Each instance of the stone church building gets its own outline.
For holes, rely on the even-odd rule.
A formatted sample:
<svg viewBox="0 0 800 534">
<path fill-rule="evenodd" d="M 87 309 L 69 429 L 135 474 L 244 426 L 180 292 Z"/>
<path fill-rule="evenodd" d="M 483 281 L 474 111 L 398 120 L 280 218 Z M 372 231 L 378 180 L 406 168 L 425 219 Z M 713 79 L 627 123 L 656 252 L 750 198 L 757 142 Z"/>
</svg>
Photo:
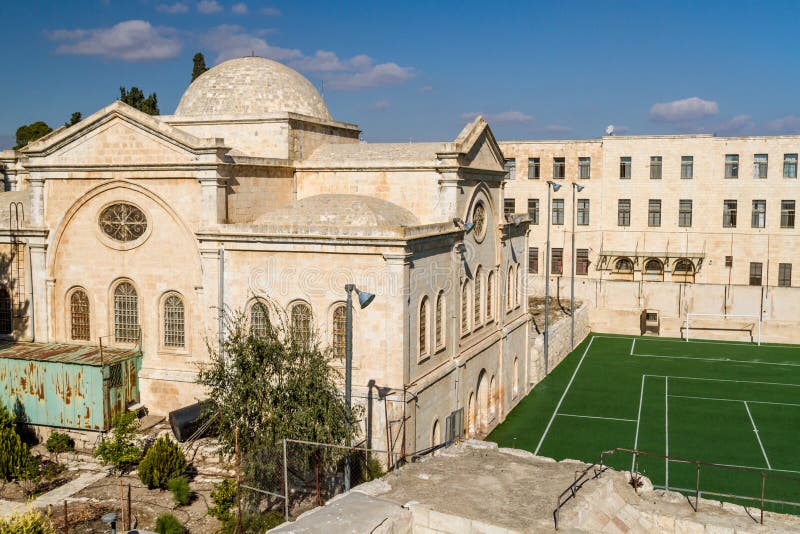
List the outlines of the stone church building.
<svg viewBox="0 0 800 534">
<path fill-rule="evenodd" d="M 142 404 L 152 413 L 162 414 L 204 398 L 195 382 L 198 364 L 208 359 L 207 343 L 218 339 L 220 309 L 245 310 L 255 331 L 264 320 L 257 299 L 267 298 L 284 308 L 296 328 L 317 331 L 323 342 L 344 357 L 345 283 L 377 295 L 370 307 L 354 310 L 354 401 L 371 405 L 369 445 L 410 453 L 442 441 L 447 431 L 464 425 L 467 433 L 484 433 L 498 423 L 528 389 L 528 315 L 524 281 L 528 219 L 503 216 L 504 157 L 487 123 L 478 117 L 449 142 L 378 144 L 360 143 L 358 126 L 334 120 L 317 90 L 300 73 L 268 59 L 249 57 L 227 61 L 204 73 L 188 87 L 173 115 L 150 116 L 117 101 L 72 126 L 59 129 L 19 150 L 0 152 L 5 191 L 0 196 L 1 283 L 0 291 L 1 385 L 4 402 L 19 398 L 36 423 L 101 430 L 109 422 L 80 412 L 64 417 L 65 405 L 79 405 L 103 391 L 96 408 L 107 411 Z M 101 369 L 103 378 L 93 382 L 69 369 L 74 364 Z M 112 364 L 139 347 L 138 358 L 121 373 Z M 27 380 L 13 381 L 10 369 L 19 362 L 28 363 Z M 60 366 L 57 371 L 41 371 L 44 364 Z"/>
</svg>

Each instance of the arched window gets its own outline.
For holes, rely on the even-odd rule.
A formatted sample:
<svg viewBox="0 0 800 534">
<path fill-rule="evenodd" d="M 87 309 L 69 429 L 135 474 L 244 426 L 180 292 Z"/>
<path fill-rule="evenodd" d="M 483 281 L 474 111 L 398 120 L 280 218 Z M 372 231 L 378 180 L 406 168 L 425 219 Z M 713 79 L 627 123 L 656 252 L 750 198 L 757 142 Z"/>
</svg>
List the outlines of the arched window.
<svg viewBox="0 0 800 534">
<path fill-rule="evenodd" d="M 633 264 L 631 260 L 627 258 L 618 258 L 615 263 L 615 272 L 620 273 L 633 273 Z"/>
<path fill-rule="evenodd" d="M 661 261 L 655 258 L 651 258 L 646 261 L 644 265 L 644 278 L 649 281 L 663 281 L 663 265 Z"/>
<path fill-rule="evenodd" d="M 483 275 L 480 265 L 476 270 L 474 278 L 473 308 L 473 321 L 476 328 L 482 324 L 482 295 L 483 283 L 482 279 Z"/>
<path fill-rule="evenodd" d="M 692 283 L 694 282 L 695 268 L 691 260 L 683 258 L 676 261 L 673 268 L 672 280 L 677 282 Z"/>
<path fill-rule="evenodd" d="M 268 329 L 269 319 L 267 305 L 258 299 L 251 304 L 249 316 L 250 324 L 250 334 L 257 337 L 261 337 L 266 336 Z"/>
<path fill-rule="evenodd" d="M 512 394 L 513 399 L 517 396 L 519 389 L 519 360 L 515 357 L 513 364 L 513 371 Z"/>
<path fill-rule="evenodd" d="M 419 310 L 419 323 L 418 327 L 419 337 L 419 356 L 422 357 L 428 355 L 428 340 L 429 332 L 428 328 L 429 312 L 429 300 L 427 296 L 422 298 Z"/>
<path fill-rule="evenodd" d="M 431 438 L 431 447 L 441 444 L 441 434 L 440 427 L 438 419 L 434 421 Z"/>
<path fill-rule="evenodd" d="M 185 307 L 182 298 L 176 294 L 170 294 L 165 298 L 163 306 L 163 343 L 165 347 L 177 348 L 181 348 L 185 347 Z"/>
<path fill-rule="evenodd" d="M 506 301 L 506 309 L 511 310 L 513 306 L 514 284 L 514 271 L 513 266 L 509 266 L 509 269 L 507 274 Z"/>
<path fill-rule="evenodd" d="M 13 324 L 12 301 L 9 291 L 4 285 L 0 289 L 0 334 L 7 335 L 13 333 Z"/>
<path fill-rule="evenodd" d="M 116 286 L 113 297 L 114 301 L 114 337 L 116 342 L 125 343 L 135 343 L 139 341 L 140 337 L 140 329 L 138 313 L 138 298 L 137 291 L 131 283 L 127 282 L 122 282 Z"/>
<path fill-rule="evenodd" d="M 81 340 L 86 341 L 90 340 L 90 327 L 89 304 L 89 300 L 85 291 L 81 289 L 76 289 L 70 296 L 70 300 L 69 304 L 70 308 L 71 340 Z"/>
<path fill-rule="evenodd" d="M 522 272 L 518 263 L 515 267 L 515 289 L 514 296 L 515 306 L 519 307 L 520 303 L 520 298 L 521 290 L 524 286 L 524 280 L 522 276 Z"/>
<path fill-rule="evenodd" d="M 464 283 L 462 288 L 461 303 L 461 325 L 462 335 L 468 332 L 470 327 L 469 316 L 469 302 L 470 292 L 469 283 L 468 281 Z"/>
<path fill-rule="evenodd" d="M 311 309 L 309 305 L 303 302 L 298 302 L 291 307 L 291 322 L 292 332 L 296 339 L 305 345 L 309 343 L 311 338 Z"/>
<path fill-rule="evenodd" d="M 494 320 L 494 310 L 493 306 L 494 290 L 494 272 L 490 271 L 487 278 L 486 305 L 486 321 L 488 322 Z"/>
<path fill-rule="evenodd" d="M 444 291 L 439 291 L 436 302 L 435 333 L 435 343 L 437 348 L 444 346 L 444 339 L 445 331 L 443 326 L 446 320 L 445 316 L 445 298 Z"/>
<path fill-rule="evenodd" d="M 340 359 L 344 359 L 346 355 L 346 304 L 340 303 L 334 307 L 332 315 L 332 347 L 335 357 Z"/>
</svg>

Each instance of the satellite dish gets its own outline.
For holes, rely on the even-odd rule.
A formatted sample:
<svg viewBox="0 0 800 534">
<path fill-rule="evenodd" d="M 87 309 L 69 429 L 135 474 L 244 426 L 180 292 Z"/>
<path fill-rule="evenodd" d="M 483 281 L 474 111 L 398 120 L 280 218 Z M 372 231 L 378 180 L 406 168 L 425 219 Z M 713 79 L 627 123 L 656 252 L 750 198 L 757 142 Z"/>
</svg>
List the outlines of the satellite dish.
<svg viewBox="0 0 800 534">
<path fill-rule="evenodd" d="M 605 130 L 605 133 L 610 136 L 613 135 L 614 131 L 614 125 L 608 125 Z"/>
</svg>

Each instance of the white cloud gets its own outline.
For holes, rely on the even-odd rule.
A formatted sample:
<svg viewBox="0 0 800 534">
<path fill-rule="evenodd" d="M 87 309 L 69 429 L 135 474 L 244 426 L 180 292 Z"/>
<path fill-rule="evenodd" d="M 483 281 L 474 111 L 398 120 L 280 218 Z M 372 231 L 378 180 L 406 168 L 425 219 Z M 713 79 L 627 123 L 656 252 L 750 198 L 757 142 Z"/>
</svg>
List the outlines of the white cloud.
<svg viewBox="0 0 800 534">
<path fill-rule="evenodd" d="M 178 14 L 185 13 L 189 11 L 189 7 L 185 3 L 181 2 L 177 2 L 173 4 L 161 4 L 157 5 L 156 10 L 160 12 L 172 14 Z"/>
<path fill-rule="evenodd" d="M 390 108 L 390 102 L 384 99 L 376 102 L 369 106 L 369 111 L 384 111 Z"/>
<path fill-rule="evenodd" d="M 380 87 L 397 84 L 406 81 L 414 76 L 413 69 L 409 67 L 402 67 L 393 62 L 367 66 L 362 66 L 355 72 L 335 76 L 328 80 L 330 87 L 334 89 L 345 90 L 354 90 Z"/>
<path fill-rule="evenodd" d="M 278 9 L 273 7 L 265 7 L 260 10 L 261 13 L 268 16 L 281 16 L 282 12 Z"/>
<path fill-rule="evenodd" d="M 200 13 L 207 14 L 211 14 L 216 13 L 223 10 L 223 7 L 215 0 L 201 0 L 197 5 L 197 9 Z"/>
<path fill-rule="evenodd" d="M 655 121 L 662 122 L 678 122 L 695 120 L 717 115 L 719 111 L 717 102 L 713 101 L 704 100 L 698 97 L 689 98 L 662 103 L 657 103 L 652 106 L 650 110 L 650 118 Z"/>
<path fill-rule="evenodd" d="M 302 54 L 299 50 L 276 47 L 269 45 L 262 37 L 248 33 L 241 27 L 235 25 L 221 25 L 206 33 L 203 39 L 204 44 L 208 49 L 217 54 L 216 59 L 217 63 L 230 59 L 248 56 L 252 54 L 280 61 L 302 58 Z"/>
<path fill-rule="evenodd" d="M 796 134 L 800 133 L 800 116 L 794 115 L 788 115 L 767 122 L 766 126 L 769 131 L 774 134 Z"/>
<path fill-rule="evenodd" d="M 486 121 L 490 123 L 527 123 L 535 121 L 533 117 L 520 111 L 504 111 L 506 112 L 492 113 L 468 112 L 461 114 L 461 118 L 465 120 L 473 120 L 479 115 L 483 116 Z"/>
<path fill-rule="evenodd" d="M 749 115 L 743 114 L 735 116 L 719 125 L 716 129 L 716 133 L 723 135 L 745 135 L 752 134 L 755 128 L 755 123 Z"/>
<path fill-rule="evenodd" d="M 248 12 L 248 8 L 247 4 L 243 2 L 238 2 L 240 3 L 235 3 L 231 8 L 232 12 L 236 14 L 247 14 Z"/>
<path fill-rule="evenodd" d="M 149 22 L 142 20 L 128 20 L 110 27 L 89 29 L 57 30 L 48 35 L 52 40 L 62 42 L 55 51 L 60 54 L 92 55 L 132 61 L 162 60 L 177 57 L 181 50 L 181 43 L 174 28 L 152 26 Z"/>
</svg>

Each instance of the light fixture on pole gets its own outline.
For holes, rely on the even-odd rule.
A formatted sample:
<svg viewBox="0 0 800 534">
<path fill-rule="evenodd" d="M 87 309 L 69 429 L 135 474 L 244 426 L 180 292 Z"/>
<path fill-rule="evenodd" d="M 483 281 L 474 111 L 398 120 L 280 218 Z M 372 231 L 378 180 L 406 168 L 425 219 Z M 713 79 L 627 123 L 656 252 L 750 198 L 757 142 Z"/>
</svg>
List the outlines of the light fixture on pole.
<svg viewBox="0 0 800 534">
<path fill-rule="evenodd" d="M 557 192 L 562 186 L 550 180 L 547 181 L 548 190 L 547 213 L 547 227 L 546 250 L 546 273 L 545 296 L 545 315 L 544 338 L 544 371 L 546 376 L 548 372 L 549 352 L 549 289 L 550 267 L 550 229 L 552 217 L 551 204 L 551 187 L 553 192 Z"/>
<path fill-rule="evenodd" d="M 572 185 L 573 198 L 572 199 L 572 217 L 571 270 L 571 282 L 570 305 L 571 333 L 571 350 L 575 349 L 574 336 L 574 297 L 575 275 L 575 263 L 576 259 L 575 242 L 576 199 L 576 192 L 581 192 L 585 187 L 573 182 Z"/>
<path fill-rule="evenodd" d="M 374 294 L 357 289 L 354 284 L 345 284 L 345 290 L 347 294 L 346 305 L 345 348 L 345 397 L 348 421 L 348 428 L 352 422 L 349 420 L 351 407 L 352 369 L 352 294 L 354 290 L 358 297 L 359 304 L 361 309 L 366 308 L 375 298 Z M 349 492 L 350 486 L 350 456 L 348 451 L 345 460 L 345 490 Z M 349 447 L 349 432 L 347 443 Z"/>
</svg>

